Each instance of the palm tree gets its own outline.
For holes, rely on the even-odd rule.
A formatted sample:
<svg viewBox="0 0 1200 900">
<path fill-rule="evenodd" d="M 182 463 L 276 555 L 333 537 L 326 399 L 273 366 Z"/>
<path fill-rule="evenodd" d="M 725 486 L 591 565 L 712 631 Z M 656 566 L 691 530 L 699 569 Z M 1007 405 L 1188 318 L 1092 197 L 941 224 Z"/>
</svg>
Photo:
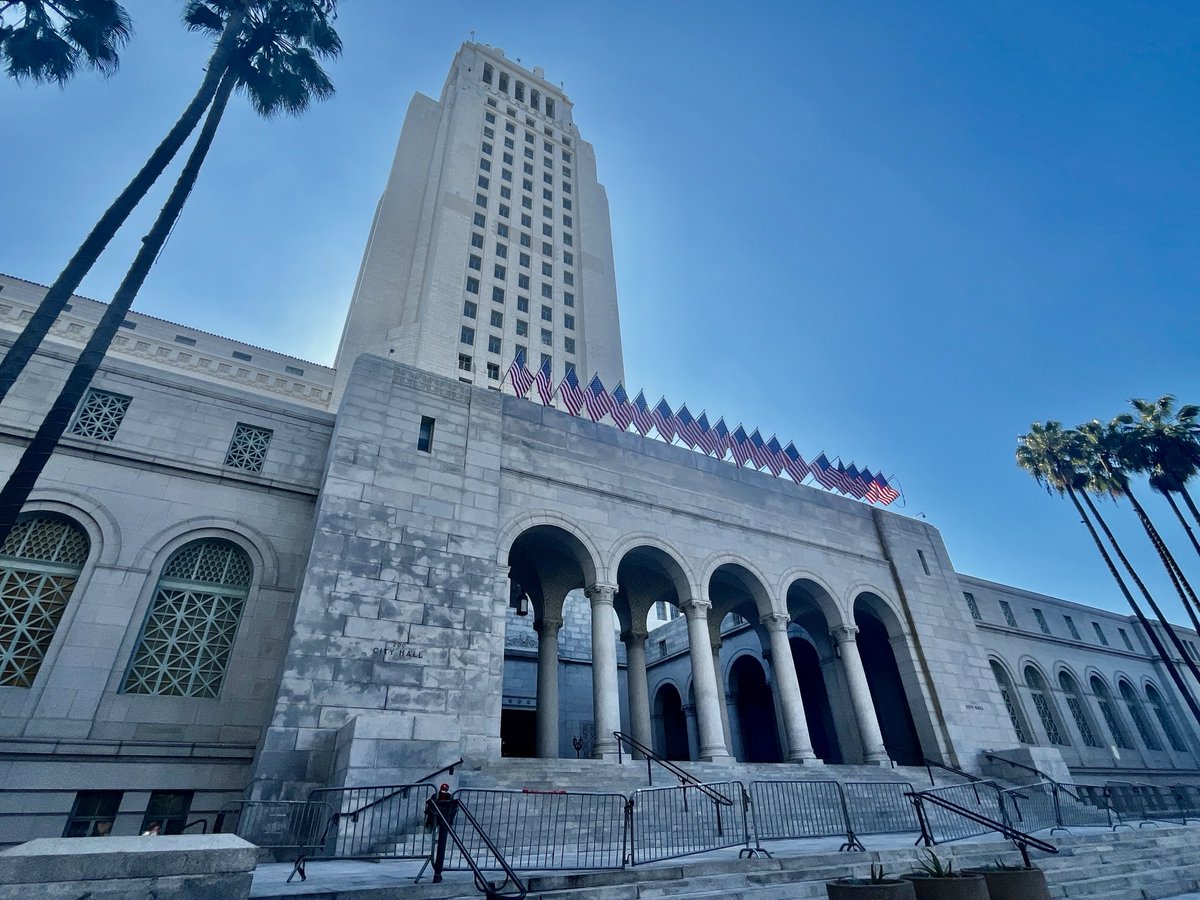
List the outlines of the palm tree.
<svg viewBox="0 0 1200 900">
<path fill-rule="evenodd" d="M 1124 597 L 1150 640 L 1196 720 L 1200 724 L 1200 707 L 1161 640 L 1123 580 L 1079 498 L 1081 494 L 1145 596 L 1154 602 L 1126 558 L 1083 488 L 1089 477 L 1086 473 L 1087 451 L 1082 438 L 1078 433 L 1064 430 L 1059 422 L 1049 421 L 1044 424 L 1033 422 L 1028 433 L 1019 437 L 1016 458 L 1018 466 L 1030 473 L 1047 491 L 1068 496 L 1072 502 Z M 1165 623 L 1165 619 L 1156 608 L 1156 615 Z"/>
<path fill-rule="evenodd" d="M 235 53 L 221 81 L 196 143 L 162 210 L 146 236 L 131 266 L 42 423 L 0 493 L 0 545 L 5 540 L 69 422 L 183 208 L 213 140 L 232 91 L 240 87 L 260 114 L 267 117 L 283 112 L 299 115 L 312 100 L 330 97 L 334 89 L 315 55 L 331 58 L 341 52 L 341 41 L 330 23 L 337 0 L 259 0 L 240 27 Z M 223 14 L 240 0 L 191 0 L 186 15 L 189 27 L 216 32 L 224 28 Z"/>
<path fill-rule="evenodd" d="M 1136 420 L 1127 414 L 1118 418 L 1134 438 L 1134 446 L 1141 451 L 1135 461 L 1138 467 L 1130 470 L 1148 473 L 1151 487 L 1165 497 L 1185 530 L 1196 552 L 1200 556 L 1200 545 L 1189 523 L 1182 513 L 1173 495 L 1177 493 L 1183 497 L 1196 521 L 1200 524 L 1200 514 L 1186 489 L 1186 483 L 1200 471 L 1200 406 L 1185 405 L 1175 409 L 1175 398 L 1171 395 L 1165 395 L 1154 401 L 1135 398 L 1129 401 L 1139 416 Z"/>
<path fill-rule="evenodd" d="M 241 26 L 251 4 L 260 5 L 265 0 L 224 0 L 223 5 L 226 11 L 225 26 L 210 57 L 199 89 L 180 117 L 142 167 L 104 213 L 51 286 L 0 364 L 0 403 L 3 401 L 74 292 L 118 231 L 195 129 L 215 95 L 222 76 L 229 66 Z M 76 0 L 73 5 L 91 7 L 103 0 Z M 25 7 L 41 7 L 43 3 L 30 0 Z M 5 52 L 10 52 L 11 38 L 5 38 Z M 58 0 L 53 0 L 54 6 L 63 6 Z"/>
<path fill-rule="evenodd" d="M 132 31 L 129 15 L 117 0 L 0 0 L 0 55 L 9 76 L 20 82 L 27 78 L 37 82 L 55 82 L 61 87 L 74 76 L 81 65 L 93 68 L 106 77 L 116 72 L 119 65 L 119 51 L 127 42 Z"/>
</svg>

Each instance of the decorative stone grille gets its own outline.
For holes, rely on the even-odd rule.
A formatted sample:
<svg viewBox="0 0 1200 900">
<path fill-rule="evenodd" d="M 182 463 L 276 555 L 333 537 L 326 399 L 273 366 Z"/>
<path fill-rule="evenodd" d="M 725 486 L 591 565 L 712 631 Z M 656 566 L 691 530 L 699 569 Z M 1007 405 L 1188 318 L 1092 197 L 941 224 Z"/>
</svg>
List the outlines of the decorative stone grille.
<svg viewBox="0 0 1200 900">
<path fill-rule="evenodd" d="M 1187 752 L 1187 746 L 1177 728 L 1174 721 L 1165 707 L 1161 697 L 1151 688 L 1147 688 L 1147 694 L 1151 706 L 1160 725 L 1173 749 L 1177 752 Z"/>
<path fill-rule="evenodd" d="M 1034 691 L 1031 695 L 1049 741 L 1053 745 L 1066 745 L 1070 742 L 1065 740 L 1058 727 L 1046 696 L 1040 691 Z"/>
<path fill-rule="evenodd" d="M 1109 700 L 1098 698 L 1098 703 L 1103 717 L 1113 738 L 1114 743 L 1118 748 L 1127 749 L 1134 749 L 1113 709 Z"/>
<path fill-rule="evenodd" d="M 252 472 L 261 472 L 273 432 L 269 429 L 238 423 L 236 428 L 224 462 L 224 466 Z"/>
<path fill-rule="evenodd" d="M 242 550 L 226 540 L 205 540 L 189 543 L 174 554 L 164 568 L 123 688 L 126 693 L 155 694 L 207 698 L 215 698 L 220 690 L 252 577 L 252 563 Z"/>
<path fill-rule="evenodd" d="M 71 434 L 103 441 L 112 441 L 116 434 L 131 401 L 130 397 L 96 389 L 89 389 L 71 427 Z"/>
<path fill-rule="evenodd" d="M 1089 747 L 1097 748 L 1101 747 L 1101 743 L 1097 740 L 1078 698 L 1072 696 L 1067 698 L 1067 704 L 1085 745 Z"/>
<path fill-rule="evenodd" d="M 0 551 L 0 686 L 31 687 L 77 582 L 90 547 L 86 534 L 71 522 L 53 517 L 35 517 L 20 522 L 13 528 Z"/>
<path fill-rule="evenodd" d="M 1120 682 L 1119 691 L 1137 731 L 1147 749 L 1154 751 L 1162 751 L 1162 745 L 1147 719 L 1141 706 L 1137 699 L 1132 687 L 1126 682 Z"/>
</svg>

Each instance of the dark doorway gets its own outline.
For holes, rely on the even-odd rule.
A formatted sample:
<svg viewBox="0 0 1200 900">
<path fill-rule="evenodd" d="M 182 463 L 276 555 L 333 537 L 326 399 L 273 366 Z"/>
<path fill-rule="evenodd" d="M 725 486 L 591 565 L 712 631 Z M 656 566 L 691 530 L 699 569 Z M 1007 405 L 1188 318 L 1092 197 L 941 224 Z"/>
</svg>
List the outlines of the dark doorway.
<svg viewBox="0 0 1200 900">
<path fill-rule="evenodd" d="M 658 749 L 667 759 L 673 760 L 688 761 L 690 757 L 686 720 L 679 693 L 673 685 L 665 684 L 656 691 L 654 715 L 660 721 L 661 739 Z"/>
<path fill-rule="evenodd" d="M 814 753 L 825 762 L 831 764 L 842 764 L 843 758 L 837 741 L 833 716 L 818 654 L 813 644 L 802 638 L 792 638 L 790 642 L 804 709 Z"/>
<path fill-rule="evenodd" d="M 503 708 L 501 715 L 501 748 L 502 756 L 507 757 L 532 758 L 536 756 L 536 711 L 531 709 Z"/>
<path fill-rule="evenodd" d="M 923 761 L 922 751 L 887 630 L 883 623 L 873 615 L 860 609 L 855 612 L 855 621 L 859 629 L 857 642 L 886 750 L 891 759 L 901 765 L 921 765 Z"/>
<path fill-rule="evenodd" d="M 730 676 L 731 686 L 736 694 L 736 707 L 741 734 L 744 762 L 780 762 L 782 757 L 778 735 L 774 702 L 762 666 L 753 656 L 742 656 L 731 667 Z"/>
</svg>

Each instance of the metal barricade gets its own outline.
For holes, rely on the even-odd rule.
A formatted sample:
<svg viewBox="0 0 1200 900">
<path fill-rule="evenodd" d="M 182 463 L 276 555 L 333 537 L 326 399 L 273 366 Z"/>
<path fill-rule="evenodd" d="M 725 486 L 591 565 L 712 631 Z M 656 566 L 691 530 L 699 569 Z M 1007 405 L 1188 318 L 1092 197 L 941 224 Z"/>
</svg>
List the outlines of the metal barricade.
<svg viewBox="0 0 1200 900">
<path fill-rule="evenodd" d="M 992 781 L 981 781 L 933 788 L 919 792 L 923 796 L 935 796 L 988 820 L 997 820 L 1006 824 L 1004 807 L 1000 800 L 1000 790 Z M 991 832 L 993 827 L 956 814 L 935 804 L 925 804 L 924 811 L 928 836 L 936 843 L 958 840 Z"/>
<path fill-rule="evenodd" d="M 1055 784 L 1051 782 L 1039 782 L 1001 791 L 999 797 L 1005 813 L 1004 821 L 1023 832 L 1032 833 L 1047 829 L 1056 830 L 1061 826 L 1058 808 L 1058 792 Z"/>
<path fill-rule="evenodd" d="M 919 831 L 919 827 L 914 808 L 907 795 L 914 789 L 910 782 L 890 782 L 843 782 L 842 787 L 851 831 L 856 835 L 913 832 Z"/>
<path fill-rule="evenodd" d="M 1096 787 L 1070 784 L 1058 784 L 1059 827 L 1116 827 L 1112 811 L 1102 789 Z"/>
<path fill-rule="evenodd" d="M 1170 789 L 1174 795 L 1179 809 L 1185 820 L 1200 819 L 1200 786 L 1192 785 L 1173 785 Z"/>
<path fill-rule="evenodd" d="M 748 797 L 741 782 L 732 781 L 635 790 L 630 796 L 628 805 L 630 862 L 634 865 L 743 844 L 748 849 L 750 844 L 747 814 Z"/>
<path fill-rule="evenodd" d="M 232 833 L 264 849 L 294 849 L 303 856 L 306 849 L 320 846 L 320 836 L 334 811 L 328 803 L 305 801 L 231 801 L 222 805 L 217 815 L 214 833 Z"/>
<path fill-rule="evenodd" d="M 623 794 L 489 790 L 467 788 L 455 792 L 456 799 L 467 805 L 485 833 L 514 869 L 526 870 L 622 868 L 624 862 L 626 835 L 626 798 Z M 496 869 L 496 860 L 473 832 L 463 836 L 464 845 L 482 869 Z M 447 854 L 446 868 L 465 868 L 467 864 L 455 846 Z"/>
<path fill-rule="evenodd" d="M 751 783 L 749 792 L 751 816 L 756 840 L 789 839 L 848 835 L 849 829 L 843 797 L 838 782 L 830 780 L 805 780 L 801 781 L 755 781 Z"/>
<path fill-rule="evenodd" d="M 315 859 L 417 859 L 430 857 L 433 845 L 434 830 L 426 809 L 426 802 L 434 796 L 435 790 L 431 784 L 395 784 L 345 788 L 316 789 L 309 794 L 309 802 L 330 806 L 333 811 L 307 853 L 301 852 L 291 877 L 298 873 L 305 879 L 305 862 Z"/>
</svg>

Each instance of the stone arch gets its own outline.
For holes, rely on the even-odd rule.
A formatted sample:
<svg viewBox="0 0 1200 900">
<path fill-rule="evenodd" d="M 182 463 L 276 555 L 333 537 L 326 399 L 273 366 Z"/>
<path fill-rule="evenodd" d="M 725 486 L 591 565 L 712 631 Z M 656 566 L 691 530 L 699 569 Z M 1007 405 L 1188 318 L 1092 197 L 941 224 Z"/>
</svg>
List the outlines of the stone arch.
<svg viewBox="0 0 1200 900">
<path fill-rule="evenodd" d="M 602 566 L 603 557 L 592 537 L 577 523 L 557 513 L 547 511 L 538 513 L 522 513 L 501 529 L 497 547 L 497 565 L 508 565 L 512 547 L 521 536 L 539 526 L 553 526 L 574 537 L 585 550 L 584 577 L 588 584 L 608 581 L 607 572 Z"/>
<path fill-rule="evenodd" d="M 738 579 L 751 598 L 758 617 L 769 615 L 775 611 L 767 587 L 770 582 L 754 564 L 738 554 L 720 553 L 710 556 L 701 567 L 700 587 L 705 598 L 712 602 L 714 611 L 723 616 L 725 612 L 731 611 L 720 606 L 712 597 L 713 580 L 720 570 L 728 566 L 727 573 L 733 573 L 739 568 L 750 577 L 746 578 L 739 575 Z"/>
<path fill-rule="evenodd" d="M 759 657 L 750 651 L 743 651 L 734 655 L 728 667 L 727 683 L 735 699 L 737 734 L 740 753 L 738 757 L 742 762 L 780 762 L 782 758 L 773 694 L 765 669 Z"/>
<path fill-rule="evenodd" d="M 998 688 L 1019 744 L 1035 744 L 1028 718 L 1025 714 L 1016 687 L 1016 682 L 1008 666 L 996 654 L 988 654 L 988 661 Z"/>
<path fill-rule="evenodd" d="M 660 551 L 678 567 L 678 574 L 683 577 L 674 585 L 682 598 L 699 597 L 699 584 L 685 554 L 677 546 L 657 535 L 645 531 L 624 535 L 615 542 L 606 558 L 607 562 L 606 571 L 616 572 L 622 560 L 629 552 L 642 547 L 652 548 Z"/>
<path fill-rule="evenodd" d="M 855 638 L 888 757 L 901 764 L 920 765 L 924 759 L 922 742 L 916 723 L 918 715 L 924 712 L 923 707 L 914 707 L 914 699 L 921 696 L 921 688 L 904 624 L 897 611 L 878 594 L 864 589 L 853 598 L 851 609 L 854 625 L 858 630 Z M 897 646 L 904 652 L 897 656 Z"/>
<path fill-rule="evenodd" d="M 270 539 L 260 531 L 239 521 L 217 517 L 205 516 L 185 520 L 163 528 L 147 541 L 139 551 L 132 568 L 151 574 L 156 564 L 159 568 L 176 549 L 189 541 L 207 537 L 227 539 L 247 552 L 255 569 L 255 586 L 278 587 L 279 567 L 278 555 Z"/>
<path fill-rule="evenodd" d="M 889 638 L 903 637 L 907 639 L 909 635 L 904 612 L 888 593 L 868 582 L 859 582 L 849 588 L 843 599 L 844 608 L 849 611 L 849 619 L 845 624 L 855 624 L 854 617 L 857 605 L 863 605 L 888 626 Z"/>
<path fill-rule="evenodd" d="M 36 490 L 34 494 L 22 507 L 22 513 L 41 511 L 54 512 L 74 520 L 85 530 L 91 544 L 93 559 L 89 559 L 89 565 L 116 566 L 122 550 L 122 531 L 116 518 L 106 507 L 89 496 L 80 492 L 60 489 Z"/>
<path fill-rule="evenodd" d="M 821 576 L 806 568 L 794 567 L 787 571 L 777 583 L 776 596 L 782 599 L 785 608 L 782 612 L 789 615 L 788 601 L 789 593 L 795 584 L 808 585 L 816 589 L 809 592 L 830 626 L 842 622 L 845 618 L 843 611 L 835 599 L 836 593 L 833 587 Z"/>
<path fill-rule="evenodd" d="M 616 581 L 620 589 L 615 607 L 622 630 L 645 631 L 648 627 L 647 616 L 655 603 L 661 600 L 677 608 L 693 595 L 692 577 L 673 549 L 667 549 L 658 541 L 649 542 L 637 539 L 622 542 L 623 550 L 620 556 L 612 558 L 607 570 L 616 574 Z"/>
<path fill-rule="evenodd" d="M 687 728 L 687 722 L 684 708 L 686 704 L 685 695 L 672 678 L 665 678 L 656 686 L 652 703 L 652 725 L 655 750 L 668 759 L 686 761 L 691 758 Z"/>
</svg>

